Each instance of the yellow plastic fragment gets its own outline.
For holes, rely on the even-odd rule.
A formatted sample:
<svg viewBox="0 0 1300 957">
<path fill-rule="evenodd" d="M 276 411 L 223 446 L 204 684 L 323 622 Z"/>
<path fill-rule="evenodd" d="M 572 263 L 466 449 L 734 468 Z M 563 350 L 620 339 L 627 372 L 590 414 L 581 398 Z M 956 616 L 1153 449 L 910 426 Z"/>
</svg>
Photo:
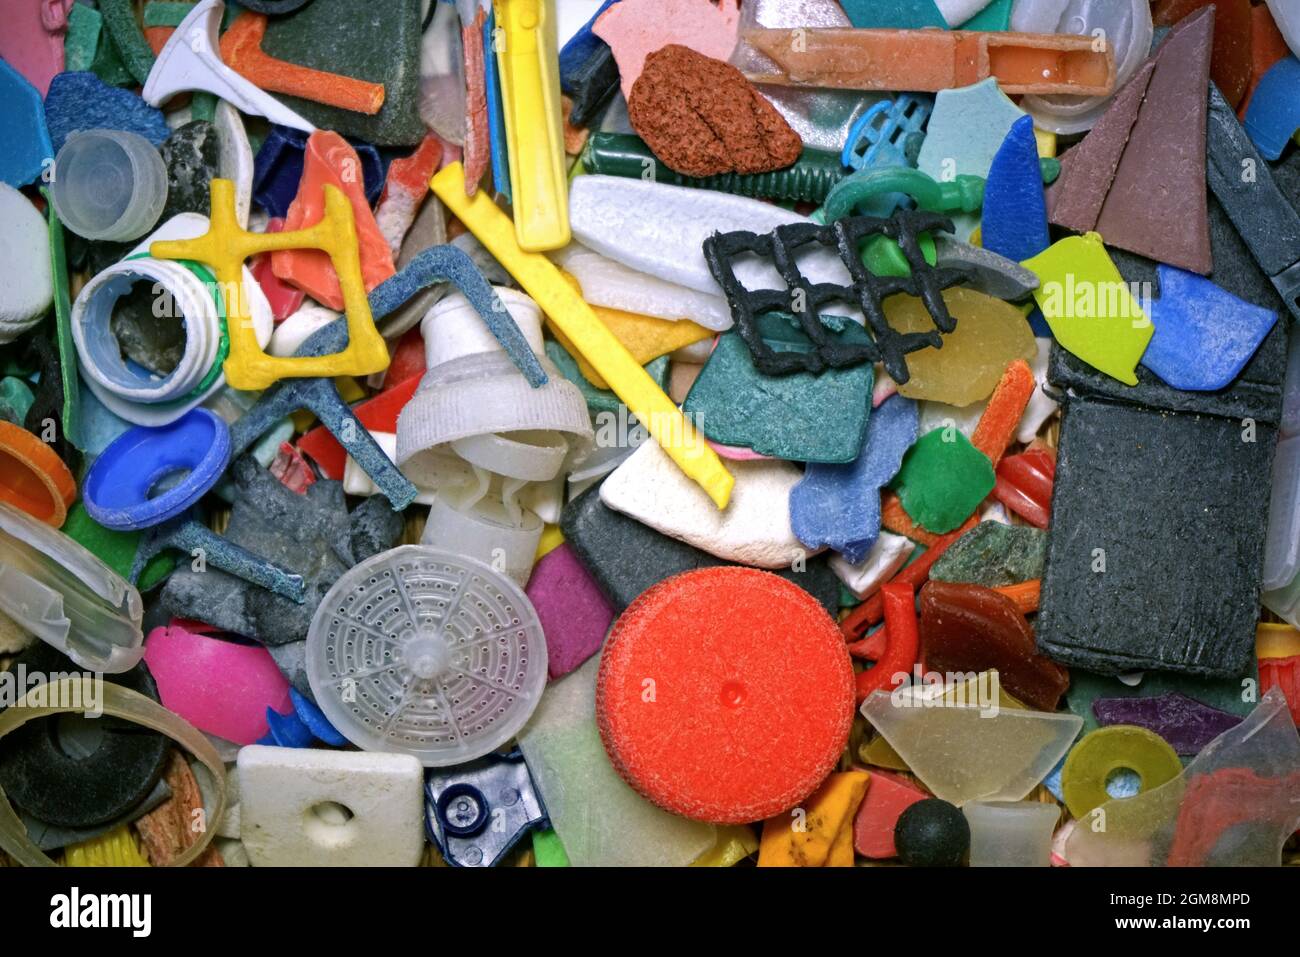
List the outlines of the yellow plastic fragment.
<svg viewBox="0 0 1300 957">
<path fill-rule="evenodd" d="M 94 838 L 66 847 L 64 855 L 64 867 L 150 867 L 149 862 L 141 851 L 134 834 L 128 825 L 123 824 Z"/>
<path fill-rule="evenodd" d="M 494 7 L 498 32 L 497 52 L 516 235 L 520 248 L 535 252 L 561 248 L 571 241 L 567 205 L 568 196 L 559 74 L 555 0 L 495 0 Z"/>
<path fill-rule="evenodd" d="M 612 308 L 591 305 L 593 312 L 620 341 L 638 363 L 642 366 L 659 357 L 712 336 L 714 332 L 687 319 L 663 319 Z M 566 350 L 576 355 L 581 374 L 596 388 L 606 389 L 610 388 L 585 358 L 577 354 L 570 341 L 548 316 L 547 326 Z M 581 296 L 582 292 L 578 279 L 561 270 L 564 277 Z"/>
<path fill-rule="evenodd" d="M 1256 657 L 1260 659 L 1285 658 L 1300 655 L 1300 630 L 1286 623 L 1268 623 L 1262 622 L 1257 625 Z"/>
<path fill-rule="evenodd" d="M 751 827 L 743 825 L 718 825 L 715 846 L 701 855 L 689 866 L 696 867 L 731 867 L 748 857 L 759 849 L 759 842 Z"/>
<path fill-rule="evenodd" d="M 1057 133 L 1034 127 L 1034 134 L 1036 142 L 1038 157 L 1043 158 L 1054 158 L 1057 154 Z"/>
<path fill-rule="evenodd" d="M 472 197 L 465 196 L 463 167 L 459 162 L 448 165 L 430 180 L 435 194 L 511 274 L 597 372 L 686 475 L 699 484 L 721 510 L 728 504 L 735 480 L 713 450 L 679 409 L 652 379 L 545 256 L 519 248 L 511 220 L 481 189 Z"/>
<path fill-rule="evenodd" d="M 545 524 L 535 557 L 535 562 L 566 541 L 559 525 L 555 524 Z"/>
<path fill-rule="evenodd" d="M 1023 261 L 1022 265 L 1036 273 L 1041 283 L 1033 293 L 1056 339 L 1062 347 L 1093 367 L 1128 385 L 1137 385 L 1135 369 L 1154 332 L 1153 327 L 1107 253 L 1100 234 L 1090 232 L 1082 236 L 1073 236 L 1060 240 L 1036 256 Z"/>
<path fill-rule="evenodd" d="M 866 792 L 870 777 L 867 771 L 856 770 L 832 774 L 814 794 L 790 811 L 767 820 L 764 824 L 759 851 L 758 867 L 799 867 L 852 866 L 852 831 L 854 815 Z"/>
<path fill-rule="evenodd" d="M 207 264 L 214 270 L 226 298 L 229 353 L 223 367 L 228 386 L 243 390 L 263 390 L 282 378 L 351 375 L 364 376 L 387 369 L 390 359 L 386 344 L 374 325 L 361 273 L 357 238 L 351 203 L 337 187 L 324 185 L 324 214 L 319 224 L 296 231 L 260 234 L 244 231 L 236 219 L 233 182 L 217 177 L 211 181 L 211 217 L 207 233 L 192 239 L 153 242 L 149 255 L 159 259 L 191 259 Z M 276 357 L 265 354 L 257 341 L 242 284 L 242 265 L 249 256 L 270 250 L 316 248 L 328 254 L 339 279 L 346 311 L 348 346 L 338 353 L 317 357 Z"/>
</svg>

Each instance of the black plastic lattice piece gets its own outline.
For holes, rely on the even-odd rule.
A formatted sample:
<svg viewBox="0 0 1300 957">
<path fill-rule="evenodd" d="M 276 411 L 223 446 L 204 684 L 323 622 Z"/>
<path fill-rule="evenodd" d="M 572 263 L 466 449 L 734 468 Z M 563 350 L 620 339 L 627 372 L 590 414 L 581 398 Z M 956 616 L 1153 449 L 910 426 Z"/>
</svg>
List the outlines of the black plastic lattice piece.
<svg viewBox="0 0 1300 957">
<path fill-rule="evenodd" d="M 971 277 L 965 268 L 928 265 L 919 245 L 920 233 L 937 230 L 953 232 L 952 220 L 936 213 L 900 209 L 889 218 L 865 216 L 845 217 L 832 224 L 798 223 L 781 226 L 767 234 L 739 231 L 715 234 L 704 241 L 703 251 L 711 273 L 723 289 L 737 329 L 752 354 L 757 370 L 775 376 L 881 361 L 897 383 L 907 383 L 909 375 L 904 355 L 924 347 L 942 347 L 941 333 L 953 332 L 956 323 L 942 299 L 942 291 Z M 774 352 L 758 335 L 757 318 L 772 311 L 794 315 L 815 348 L 809 352 Z M 795 264 L 797 251 L 813 242 L 836 249 L 851 278 L 851 285 L 809 282 Z M 877 234 L 897 241 L 911 268 L 910 276 L 876 276 L 863 265 L 859 251 L 861 242 Z M 861 308 L 874 342 L 845 344 L 832 338 L 822 320 L 822 306 L 836 301 Z M 888 325 L 882 301 L 897 292 L 920 297 L 937 327 L 935 331 L 900 333 Z M 747 290 L 732 268 L 737 257 L 752 253 L 771 260 L 787 288 Z"/>
</svg>

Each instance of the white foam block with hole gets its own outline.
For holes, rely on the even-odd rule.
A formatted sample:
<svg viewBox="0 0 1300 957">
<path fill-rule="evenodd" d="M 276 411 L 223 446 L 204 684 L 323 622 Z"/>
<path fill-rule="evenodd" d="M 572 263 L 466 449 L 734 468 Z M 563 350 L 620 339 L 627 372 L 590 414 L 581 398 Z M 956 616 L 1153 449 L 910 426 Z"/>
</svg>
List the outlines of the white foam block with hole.
<svg viewBox="0 0 1300 957">
<path fill-rule="evenodd" d="M 242 748 L 237 762 L 240 782 L 240 838 L 253 866 L 417 866 L 424 849 L 424 768 L 413 755 L 251 746 Z"/>
</svg>

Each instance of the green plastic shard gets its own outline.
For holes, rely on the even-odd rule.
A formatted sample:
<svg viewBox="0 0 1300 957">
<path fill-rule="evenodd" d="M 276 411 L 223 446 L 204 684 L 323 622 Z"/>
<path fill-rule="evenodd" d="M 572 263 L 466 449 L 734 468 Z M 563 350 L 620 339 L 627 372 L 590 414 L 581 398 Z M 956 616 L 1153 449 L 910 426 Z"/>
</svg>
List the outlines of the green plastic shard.
<svg viewBox="0 0 1300 957">
<path fill-rule="evenodd" d="M 861 711 L 934 795 L 959 806 L 970 801 L 1019 801 L 1046 777 L 1068 750 L 1083 723 L 1077 716 L 1025 710 L 949 704 L 923 686 L 904 688 L 895 693 L 875 692 L 862 704 Z"/>
<path fill-rule="evenodd" d="M 1062 347 L 1093 367 L 1128 385 L 1137 385 L 1135 369 L 1154 333 L 1153 327 L 1107 253 L 1100 234 L 1090 232 L 1082 236 L 1073 236 L 1060 240 L 1036 256 L 1021 262 L 1038 276 L 1040 284 L 1033 294 L 1056 339 Z"/>
<path fill-rule="evenodd" d="M 59 353 L 63 402 L 61 416 L 64 434 L 75 447 L 85 451 L 80 432 L 80 385 L 78 377 L 77 354 L 71 330 L 71 297 L 63 228 L 51 201 L 49 189 L 42 186 L 41 191 L 47 205 L 49 245 L 54 286 L 54 305 L 56 324 L 56 336 Z"/>
<path fill-rule="evenodd" d="M 715 845 L 716 830 L 713 826 L 679 817 L 660 809 L 635 792 L 613 769 L 595 723 L 595 683 L 600 661 L 594 657 L 577 670 L 549 685 L 539 707 L 517 739 L 555 830 L 572 864 L 578 867 L 619 866 L 686 866 Z"/>
</svg>

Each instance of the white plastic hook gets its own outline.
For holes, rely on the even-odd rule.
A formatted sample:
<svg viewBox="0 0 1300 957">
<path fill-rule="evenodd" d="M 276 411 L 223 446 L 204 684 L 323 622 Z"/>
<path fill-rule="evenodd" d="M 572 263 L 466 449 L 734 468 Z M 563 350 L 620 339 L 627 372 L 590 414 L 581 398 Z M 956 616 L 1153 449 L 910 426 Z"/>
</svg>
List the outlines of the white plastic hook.
<svg viewBox="0 0 1300 957">
<path fill-rule="evenodd" d="M 214 94 L 244 113 L 263 116 L 274 123 L 311 133 L 317 130 L 315 126 L 224 64 L 220 58 L 218 33 L 224 7 L 224 0 L 201 0 L 178 26 L 158 56 L 142 92 L 143 100 L 156 107 L 176 93 L 199 90 Z"/>
</svg>

